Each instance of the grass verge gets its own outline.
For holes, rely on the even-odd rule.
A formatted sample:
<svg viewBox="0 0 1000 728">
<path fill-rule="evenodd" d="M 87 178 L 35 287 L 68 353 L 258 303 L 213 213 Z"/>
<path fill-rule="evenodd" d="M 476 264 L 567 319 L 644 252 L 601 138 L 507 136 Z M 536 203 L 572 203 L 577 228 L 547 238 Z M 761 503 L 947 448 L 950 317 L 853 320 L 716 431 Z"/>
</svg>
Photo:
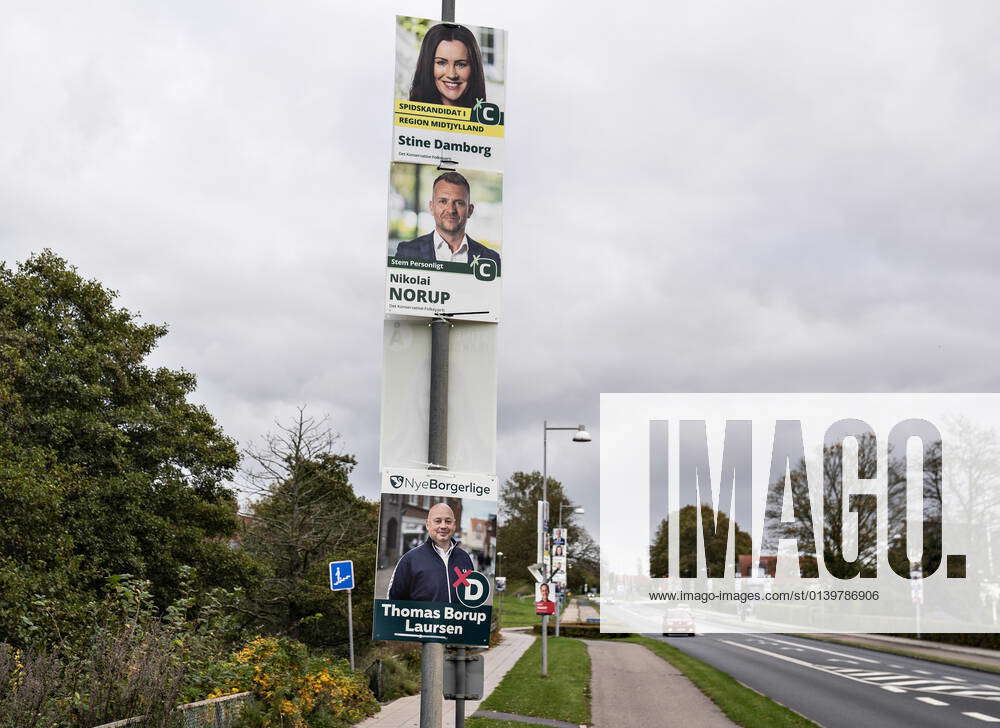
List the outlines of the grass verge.
<svg viewBox="0 0 1000 728">
<path fill-rule="evenodd" d="M 994 674 L 1000 673 L 1000 668 L 978 663 L 925 654 L 920 652 L 873 644 L 866 642 L 855 642 L 848 640 L 812 635 L 794 635 L 802 638 L 826 642 L 845 646 L 856 647 L 916 659 L 924 660 L 947 665 L 971 669 Z"/>
<path fill-rule="evenodd" d="M 537 639 L 507 674 L 496 689 L 481 705 L 481 709 L 559 720 L 580 724 L 590 722 L 590 661 L 585 644 L 578 640 L 562 637 L 548 640 L 548 678 L 540 678 L 541 646 Z M 467 728 L 498 728 L 510 722 L 479 718 L 469 718 L 466 722 Z M 526 724 L 517 724 L 517 728 L 525 728 Z"/>
<path fill-rule="evenodd" d="M 743 728 L 772 728 L 777 725 L 786 728 L 817 728 L 817 724 L 767 697 L 741 684 L 729 675 L 693 658 L 664 642 L 648 637 L 634 636 L 626 640 L 644 646 L 677 668 L 720 708 L 725 715 Z"/>
<path fill-rule="evenodd" d="M 502 605 L 495 604 L 495 610 L 499 607 L 501 627 L 531 626 L 540 623 L 541 617 L 535 614 L 535 607 L 532 598 L 519 599 L 513 596 L 504 595 L 502 599 Z"/>
</svg>

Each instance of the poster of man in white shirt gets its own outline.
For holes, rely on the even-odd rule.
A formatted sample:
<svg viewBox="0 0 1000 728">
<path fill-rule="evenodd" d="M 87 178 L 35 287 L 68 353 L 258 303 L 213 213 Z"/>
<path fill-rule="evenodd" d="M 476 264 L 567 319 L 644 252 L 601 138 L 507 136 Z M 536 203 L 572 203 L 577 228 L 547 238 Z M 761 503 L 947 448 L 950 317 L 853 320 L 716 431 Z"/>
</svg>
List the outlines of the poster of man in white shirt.
<svg viewBox="0 0 1000 728">
<path fill-rule="evenodd" d="M 451 495 L 415 495 L 407 485 L 405 477 L 389 476 L 390 483 L 395 477 L 404 483 L 398 493 L 383 493 L 381 499 L 375 592 L 376 599 L 454 603 L 460 600 L 455 596 L 456 582 L 461 583 L 460 577 L 470 571 L 477 571 L 489 578 L 493 577 L 496 548 L 496 501 L 472 497 L 455 497 Z"/>
<path fill-rule="evenodd" d="M 454 314 L 469 320 L 498 322 L 501 267 L 501 209 L 502 181 L 500 173 L 477 170 L 442 171 L 431 165 L 393 163 L 390 174 L 390 189 L 386 312 L 427 316 Z"/>
</svg>

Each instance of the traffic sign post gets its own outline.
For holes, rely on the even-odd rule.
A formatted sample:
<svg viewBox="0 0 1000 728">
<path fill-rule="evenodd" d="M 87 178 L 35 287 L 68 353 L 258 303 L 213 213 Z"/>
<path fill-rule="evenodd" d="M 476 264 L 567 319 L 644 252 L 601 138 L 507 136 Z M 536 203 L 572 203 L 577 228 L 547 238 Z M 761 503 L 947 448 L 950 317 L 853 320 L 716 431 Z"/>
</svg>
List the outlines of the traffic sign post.
<svg viewBox="0 0 1000 728">
<path fill-rule="evenodd" d="M 443 690 L 445 699 L 452 700 L 477 700 L 482 698 L 484 690 L 484 663 L 483 656 L 464 654 L 464 647 L 458 650 L 446 653 L 444 665 Z"/>
<path fill-rule="evenodd" d="M 335 591 L 344 590 L 350 590 L 354 588 L 353 562 L 349 560 L 348 561 L 330 562 L 329 566 L 330 574 L 330 588 Z"/>
<path fill-rule="evenodd" d="M 347 606 L 350 665 L 351 670 L 355 670 L 354 644 L 353 637 L 352 592 L 354 585 L 353 560 L 329 562 L 330 588 L 334 591 L 347 591 Z"/>
</svg>

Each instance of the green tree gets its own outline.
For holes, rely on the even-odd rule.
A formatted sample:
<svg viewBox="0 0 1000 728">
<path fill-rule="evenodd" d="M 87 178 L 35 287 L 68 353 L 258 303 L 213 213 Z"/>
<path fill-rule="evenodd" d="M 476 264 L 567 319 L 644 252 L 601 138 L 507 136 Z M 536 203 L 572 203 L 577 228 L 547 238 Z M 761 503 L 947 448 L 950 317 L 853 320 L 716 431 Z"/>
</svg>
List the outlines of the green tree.
<svg viewBox="0 0 1000 728">
<path fill-rule="evenodd" d="M 205 408 L 187 401 L 197 382 L 190 372 L 146 365 L 146 358 L 166 332 L 165 326 L 141 322 L 138 315 L 115 305 L 116 293 L 94 280 L 86 280 L 63 259 L 46 250 L 13 269 L 0 263 L 0 505 L 5 547 L 0 565 L 0 636 L 25 637 L 22 626 L 45 624 L 69 617 L 58 609 L 74 591 L 84 599 L 98 595 L 109 575 L 126 573 L 148 579 L 161 607 L 176 598 L 185 567 L 195 567 L 200 589 L 238 586 L 252 577 L 252 565 L 244 555 L 228 549 L 225 540 L 236 531 L 235 498 L 228 483 L 238 463 L 238 452 Z M 45 628 L 58 632 L 58 623 Z"/>
<path fill-rule="evenodd" d="M 312 645 L 347 645 L 346 594 L 329 590 L 328 562 L 351 559 L 354 563 L 355 587 L 352 595 L 356 636 L 363 639 L 370 631 L 378 517 L 378 505 L 356 496 L 348 479 L 356 463 L 354 456 L 336 453 L 338 437 L 328 427 L 325 421 L 307 417 L 300 408 L 295 421 L 266 437 L 262 447 L 247 450 L 247 486 L 257 498 L 251 508 L 243 538 L 244 549 L 264 568 L 264 575 L 243 609 L 256 624 L 270 633 L 288 635 Z"/>
<path fill-rule="evenodd" d="M 705 551 L 705 561 L 712 573 L 720 573 L 724 571 L 729 530 L 730 518 L 723 512 L 719 510 L 716 528 L 717 537 L 704 539 Z M 650 549 L 650 576 L 658 578 L 669 577 L 668 565 L 669 519 L 663 519 L 658 527 L 653 544 Z M 697 520 L 698 509 L 693 505 L 687 505 L 679 511 L 679 528 L 681 539 L 687 538 L 691 542 L 695 542 L 698 525 Z M 680 553 L 679 574 L 701 574 L 697 570 L 697 553 Z M 736 524 L 734 528 L 736 553 L 750 553 L 751 543 L 751 536 Z M 713 508 L 707 504 L 702 504 L 700 508 L 703 524 L 713 518 Z"/>
<path fill-rule="evenodd" d="M 514 580 L 532 580 L 527 567 L 537 561 L 537 503 L 542 497 L 542 475 L 537 471 L 527 473 L 518 471 L 514 473 L 503 485 L 500 496 L 500 513 L 502 521 L 497 537 L 498 549 L 503 552 L 503 574 Z M 597 584 L 599 576 L 599 554 L 597 546 L 584 528 L 577 523 L 576 515 L 572 511 L 573 504 L 565 495 L 561 482 L 549 477 L 547 489 L 550 512 L 550 527 L 558 525 L 559 507 L 563 505 L 563 526 L 568 529 L 568 588 L 572 591 L 579 591 L 584 583 Z"/>
<path fill-rule="evenodd" d="M 654 578 L 667 578 L 669 575 L 669 520 L 663 519 L 660 523 L 655 534 L 653 543 L 650 547 L 650 576 Z"/>
</svg>

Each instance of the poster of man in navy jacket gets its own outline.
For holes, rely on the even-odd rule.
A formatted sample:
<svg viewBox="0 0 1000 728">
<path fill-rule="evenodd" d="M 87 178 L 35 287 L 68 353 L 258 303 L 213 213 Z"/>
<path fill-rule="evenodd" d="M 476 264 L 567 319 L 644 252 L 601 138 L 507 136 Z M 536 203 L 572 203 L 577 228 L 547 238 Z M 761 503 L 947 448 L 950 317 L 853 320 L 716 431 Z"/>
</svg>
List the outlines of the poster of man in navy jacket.
<svg viewBox="0 0 1000 728">
<path fill-rule="evenodd" d="M 456 601 L 452 585 L 455 579 L 451 578 L 453 573 L 463 573 L 474 569 L 473 561 L 468 553 L 459 547 L 454 537 L 457 527 L 457 521 L 451 506 L 442 502 L 431 507 L 426 518 L 427 540 L 404 554 L 397 564 L 390 580 L 387 598 L 394 600 L 446 602 Z"/>
</svg>

